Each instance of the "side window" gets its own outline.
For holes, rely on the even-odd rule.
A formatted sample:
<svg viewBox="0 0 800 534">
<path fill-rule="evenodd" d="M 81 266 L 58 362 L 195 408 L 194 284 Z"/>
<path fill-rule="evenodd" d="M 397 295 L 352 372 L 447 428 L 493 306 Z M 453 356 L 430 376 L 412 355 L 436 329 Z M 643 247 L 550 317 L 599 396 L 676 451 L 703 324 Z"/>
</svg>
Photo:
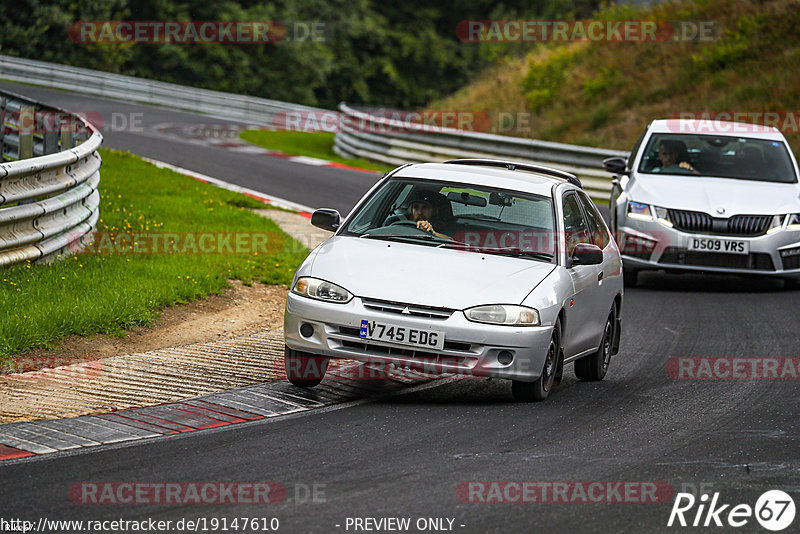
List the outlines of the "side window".
<svg viewBox="0 0 800 534">
<path fill-rule="evenodd" d="M 358 214 L 348 226 L 348 231 L 361 233 L 384 225 L 386 220 L 392 213 L 388 213 L 390 206 L 397 205 L 395 199 L 398 194 L 407 196 L 412 186 L 411 184 L 394 183 L 390 182 L 370 198 Z"/>
<path fill-rule="evenodd" d="M 577 243 L 591 243 L 591 238 L 588 230 L 587 225 L 575 194 L 569 194 L 564 197 L 563 207 L 564 215 L 565 237 L 567 248 L 567 255 L 571 256 Z"/>
<path fill-rule="evenodd" d="M 603 249 L 609 244 L 608 230 L 601 216 L 593 202 L 584 194 L 579 194 L 580 199 L 587 217 L 588 225 L 592 238 L 594 244 Z"/>
<path fill-rule="evenodd" d="M 646 134 L 648 130 L 645 130 L 639 138 L 632 150 L 628 159 L 628 163 L 627 165 L 628 169 L 631 169 L 635 158 L 638 153 L 639 149 Z"/>
</svg>

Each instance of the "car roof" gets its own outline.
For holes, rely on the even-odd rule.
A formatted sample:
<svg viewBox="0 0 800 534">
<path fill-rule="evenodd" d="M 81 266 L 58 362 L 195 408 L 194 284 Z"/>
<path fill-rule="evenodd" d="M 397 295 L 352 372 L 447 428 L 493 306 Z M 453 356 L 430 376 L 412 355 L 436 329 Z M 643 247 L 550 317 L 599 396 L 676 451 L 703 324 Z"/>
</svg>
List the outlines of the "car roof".
<svg viewBox="0 0 800 534">
<path fill-rule="evenodd" d="M 461 165 L 449 163 L 424 163 L 405 166 L 393 173 L 391 177 L 430 179 L 448 182 L 455 182 L 473 185 L 480 185 L 525 192 L 551 197 L 553 185 L 565 185 L 571 188 L 578 189 L 566 180 L 526 170 L 510 170 L 498 167 L 478 165 Z"/>
<path fill-rule="evenodd" d="M 783 134 L 775 127 L 742 122 L 723 121 L 710 117 L 706 119 L 682 119 L 678 118 L 654 120 L 650 126 L 650 130 L 655 133 L 694 134 L 724 136 L 743 138 L 751 138 L 781 141 L 785 141 Z"/>
</svg>

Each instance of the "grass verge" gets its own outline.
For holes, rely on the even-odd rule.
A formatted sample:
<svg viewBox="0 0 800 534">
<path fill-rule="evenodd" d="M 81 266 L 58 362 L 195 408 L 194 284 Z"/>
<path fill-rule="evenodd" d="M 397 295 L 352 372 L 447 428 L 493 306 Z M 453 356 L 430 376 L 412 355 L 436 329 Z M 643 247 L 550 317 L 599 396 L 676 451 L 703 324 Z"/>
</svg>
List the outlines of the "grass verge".
<svg viewBox="0 0 800 534">
<path fill-rule="evenodd" d="M 275 223 L 251 212 L 248 208 L 264 208 L 263 204 L 241 194 L 219 189 L 165 169 L 159 169 L 135 156 L 120 151 L 102 150 L 101 213 L 95 244 L 79 254 L 51 264 L 19 264 L 0 271 L 0 354 L 0 363 L 27 349 L 40 346 L 49 347 L 60 338 L 73 334 L 87 335 L 102 333 L 123 335 L 127 327 L 150 324 L 160 308 L 201 298 L 226 288 L 230 279 L 288 286 L 297 267 L 309 251 L 283 233 Z M 168 253 L 161 252 L 169 241 L 173 242 Z"/>
<path fill-rule="evenodd" d="M 362 159 L 349 159 L 338 156 L 333 150 L 335 133 L 325 132 L 272 131 L 266 130 L 245 130 L 239 134 L 243 140 L 270 150 L 275 150 L 288 155 L 312 157 L 361 168 L 384 172 L 394 168 Z"/>
</svg>

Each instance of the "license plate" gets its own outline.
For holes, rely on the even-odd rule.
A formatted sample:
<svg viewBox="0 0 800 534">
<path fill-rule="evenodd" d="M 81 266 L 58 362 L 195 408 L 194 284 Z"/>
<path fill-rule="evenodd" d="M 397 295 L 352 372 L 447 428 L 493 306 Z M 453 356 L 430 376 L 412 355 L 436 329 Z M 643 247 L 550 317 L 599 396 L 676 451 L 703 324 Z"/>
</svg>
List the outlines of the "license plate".
<svg viewBox="0 0 800 534">
<path fill-rule="evenodd" d="M 441 350 L 444 345 L 444 332 L 432 330 L 411 328 L 388 324 L 375 321 L 361 320 L 360 337 L 364 339 L 395 343 L 423 348 Z"/>
<path fill-rule="evenodd" d="M 688 250 L 693 251 L 713 252 L 745 255 L 749 254 L 749 242 L 744 240 L 734 240 L 710 238 L 691 238 L 689 243 Z"/>
</svg>

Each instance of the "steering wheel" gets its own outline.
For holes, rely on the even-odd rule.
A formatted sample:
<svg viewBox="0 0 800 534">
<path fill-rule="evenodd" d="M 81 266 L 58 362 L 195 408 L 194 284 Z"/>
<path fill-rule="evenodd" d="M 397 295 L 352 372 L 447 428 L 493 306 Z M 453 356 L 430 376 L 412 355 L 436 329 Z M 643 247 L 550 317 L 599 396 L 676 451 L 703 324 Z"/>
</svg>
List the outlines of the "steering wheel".
<svg viewBox="0 0 800 534">
<path fill-rule="evenodd" d="M 419 232 L 429 235 L 434 235 L 429 232 L 418 227 L 417 226 L 417 222 L 410 220 L 400 220 L 391 224 L 390 226 L 398 225 L 403 226 L 409 226 L 415 228 Z"/>
</svg>

